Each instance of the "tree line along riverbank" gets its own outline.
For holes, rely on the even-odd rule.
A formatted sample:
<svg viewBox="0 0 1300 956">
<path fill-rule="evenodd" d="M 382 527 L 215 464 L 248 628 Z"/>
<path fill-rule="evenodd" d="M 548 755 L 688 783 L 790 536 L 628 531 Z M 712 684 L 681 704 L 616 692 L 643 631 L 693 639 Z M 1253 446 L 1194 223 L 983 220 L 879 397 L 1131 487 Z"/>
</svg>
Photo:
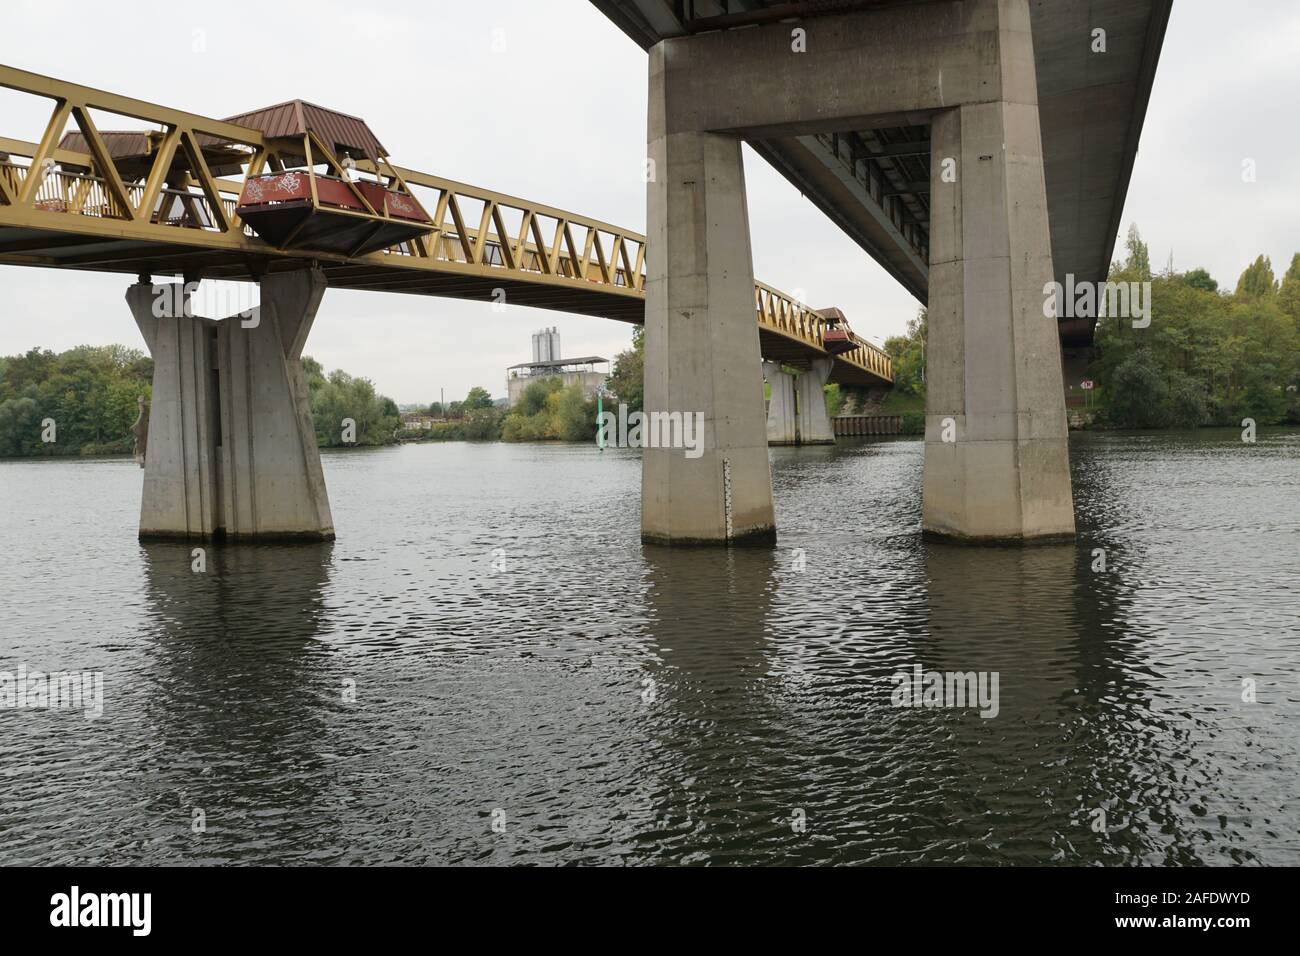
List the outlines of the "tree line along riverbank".
<svg viewBox="0 0 1300 956">
<path fill-rule="evenodd" d="M 1086 405 L 1093 426 L 1107 428 L 1190 428 L 1202 426 L 1239 426 L 1245 417 L 1261 425 L 1300 425 L 1300 252 L 1293 255 L 1286 271 L 1279 279 L 1268 256 L 1260 255 L 1243 271 L 1230 291 L 1201 267 L 1179 272 L 1170 265 L 1159 273 L 1153 272 L 1148 248 L 1135 227 L 1131 227 L 1125 245 L 1125 257 L 1111 265 L 1108 282 L 1149 283 L 1149 324 L 1138 328 L 1130 316 L 1103 316 L 1098 320 L 1087 375 L 1095 385 Z M 884 347 L 893 359 L 895 386 L 880 410 L 916 416 L 924 412 L 926 314 L 923 310 L 902 335 L 888 339 Z"/>
<path fill-rule="evenodd" d="M 1300 424 L 1300 252 L 1279 279 L 1268 256 L 1261 255 L 1243 271 L 1230 292 L 1204 269 L 1152 271 L 1148 249 L 1135 227 L 1129 230 L 1125 257 L 1112 265 L 1108 281 L 1150 283 L 1150 324 L 1139 328 L 1127 317 L 1099 318 L 1088 374 L 1096 385 L 1088 399 L 1088 418 L 1096 427 L 1157 428 L 1239 425 L 1244 417 L 1261 425 Z M 0 457 L 130 454 L 138 397 L 150 398 L 153 361 L 140 350 L 110 345 L 77 347 L 61 353 L 40 349 L 0 358 Z M 303 360 L 318 444 L 323 448 L 344 445 L 343 419 L 355 421 L 355 445 L 381 445 L 403 440 L 593 441 L 596 433 L 597 402 L 553 376 L 529 384 L 513 408 L 500 407 L 485 388 L 473 387 L 462 400 L 416 408 L 434 421 L 426 428 L 405 428 L 398 406 L 367 379 L 336 370 L 327 373 L 313 358 Z M 883 346 L 893 360 L 895 386 L 872 410 L 903 416 L 903 432 L 920 433 L 924 425 L 926 314 L 923 309 L 901 335 L 888 338 Z M 643 409 L 644 330 L 636 328 L 629 348 L 618 355 L 606 384 L 607 402 Z M 834 384 L 826 392 L 829 412 L 835 416 L 849 398 Z M 54 420 L 56 441 L 44 441 L 43 421 Z"/>
</svg>

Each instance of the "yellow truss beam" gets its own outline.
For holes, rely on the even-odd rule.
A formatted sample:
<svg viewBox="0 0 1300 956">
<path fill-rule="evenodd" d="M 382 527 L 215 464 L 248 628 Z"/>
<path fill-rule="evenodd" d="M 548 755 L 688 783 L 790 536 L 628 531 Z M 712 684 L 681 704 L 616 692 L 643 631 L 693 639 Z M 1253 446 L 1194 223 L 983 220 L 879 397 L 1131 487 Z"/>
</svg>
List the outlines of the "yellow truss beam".
<svg viewBox="0 0 1300 956">
<path fill-rule="evenodd" d="M 151 123 L 179 126 L 253 146 L 263 145 L 262 134 L 257 130 L 127 97 L 6 66 L 0 64 L 0 86 L 49 98 L 58 102 L 76 103 L 85 107 L 114 113 Z"/>
<path fill-rule="evenodd" d="M 17 205 L 27 205 L 32 203 L 45 175 L 43 167 L 53 152 L 71 113 L 71 104 L 66 100 L 59 99 L 56 104 L 41 141 L 32 155 L 27 176 L 19 193 Z"/>
<path fill-rule="evenodd" d="M 141 200 L 136 212 L 136 219 L 150 220 L 177 148 L 180 142 L 181 131 L 179 127 L 173 126 L 168 129 L 161 144 L 145 185 Z"/>
<path fill-rule="evenodd" d="M 287 253 L 245 234 L 237 215 L 228 214 L 223 200 L 239 196 L 243 182 L 213 177 L 199 146 L 198 133 L 210 134 L 251 148 L 244 178 L 281 167 L 274 147 L 257 130 L 0 65 L 0 86 L 54 100 L 53 111 L 39 144 L 0 136 L 0 152 L 31 158 L 24 179 L 21 167 L 0 168 L 0 229 L 14 227 L 73 236 L 139 241 L 150 246 L 228 253 L 232 259 L 301 258 L 403 272 L 433 271 L 480 278 L 505 279 L 638 299 L 644 297 L 646 237 L 615 225 L 542 204 L 390 164 L 358 161 L 355 168 L 389 180 L 414 196 L 414 185 L 437 193 L 435 202 L 423 203 L 434 224 L 429 234 L 399 247 L 352 258 L 315 252 Z M 145 182 L 130 188 L 124 183 L 90 114 L 91 109 L 118 114 L 156 125 L 164 131 Z M 824 353 L 825 322 L 811 309 L 764 283 L 755 283 L 755 312 L 760 328 Z M 188 228 L 151 219 L 177 151 L 183 155 L 212 212 L 213 229 Z M 35 208 L 46 160 L 95 169 L 120 216 L 83 214 L 92 182 L 64 176 L 58 185 L 67 212 Z M 860 340 L 859 347 L 835 358 L 888 381 L 893 379 L 889 356 L 880 349 Z M 57 145 L 70 118 L 82 129 L 90 154 L 61 149 Z M 336 169 L 339 161 L 313 133 L 302 142 L 309 165 L 315 154 Z M 13 252 L 0 254 L 0 261 L 58 266 L 57 258 Z M 462 202 L 482 204 L 476 229 L 467 226 Z M 520 215 L 517 231 L 509 229 L 506 212 Z M 367 209 L 374 209 L 355 184 L 351 188 Z M 544 219 L 555 223 L 548 243 Z M 129 201 L 132 188 L 141 190 L 138 203 Z M 576 234 L 586 230 L 580 245 Z"/>
<path fill-rule="evenodd" d="M 102 179 L 120 217 L 130 219 L 136 218 L 135 210 L 109 151 L 85 106 L 76 105 L 72 107 L 72 115 L 90 149 L 94 160 L 93 167 Z"/>
</svg>

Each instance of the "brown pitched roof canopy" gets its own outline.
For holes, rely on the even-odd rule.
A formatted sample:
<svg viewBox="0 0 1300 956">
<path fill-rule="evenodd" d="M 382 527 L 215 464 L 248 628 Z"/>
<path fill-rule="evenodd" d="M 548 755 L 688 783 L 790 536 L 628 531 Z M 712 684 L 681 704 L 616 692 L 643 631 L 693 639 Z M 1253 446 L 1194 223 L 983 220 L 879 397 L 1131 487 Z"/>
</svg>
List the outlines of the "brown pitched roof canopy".
<svg viewBox="0 0 1300 956">
<path fill-rule="evenodd" d="M 266 137 L 300 137 L 310 130 L 340 157 L 345 153 L 376 163 L 388 153 L 363 119 L 297 99 L 227 118 L 226 122 L 259 129 Z M 147 174 L 152 155 L 163 134 L 158 131 L 101 130 L 100 134 L 111 157 L 125 174 Z M 213 174 L 219 176 L 240 172 L 240 157 L 229 140 L 199 132 L 194 139 L 207 156 Z M 59 148 L 80 153 L 91 153 L 83 132 L 67 131 L 60 141 Z M 282 150 L 281 155 L 287 161 L 303 161 L 301 156 L 285 155 Z"/>
<path fill-rule="evenodd" d="M 154 154 L 165 135 L 156 130 L 141 131 L 128 130 L 101 130 L 100 135 L 115 166 L 125 176 L 143 176 L 148 174 L 154 160 Z M 198 146 L 204 153 L 213 176 L 225 176 L 241 172 L 242 155 L 233 149 L 229 141 L 200 132 L 194 137 Z M 88 154 L 92 152 L 84 134 L 76 130 L 65 132 L 57 147 L 73 152 Z M 173 166 L 187 162 L 179 151 L 173 161 Z"/>
<path fill-rule="evenodd" d="M 227 122 L 257 128 L 267 137 L 301 136 L 309 130 L 337 152 L 357 153 L 374 162 L 388 154 L 363 119 L 358 117 L 321 107 L 296 98 L 287 102 L 226 118 Z"/>
<path fill-rule="evenodd" d="M 112 159 L 142 156 L 150 152 L 149 133 L 145 131 L 101 131 L 100 135 Z M 91 153 L 90 148 L 83 133 L 79 131 L 70 131 L 65 133 L 59 143 L 58 148 L 81 153 Z"/>
</svg>

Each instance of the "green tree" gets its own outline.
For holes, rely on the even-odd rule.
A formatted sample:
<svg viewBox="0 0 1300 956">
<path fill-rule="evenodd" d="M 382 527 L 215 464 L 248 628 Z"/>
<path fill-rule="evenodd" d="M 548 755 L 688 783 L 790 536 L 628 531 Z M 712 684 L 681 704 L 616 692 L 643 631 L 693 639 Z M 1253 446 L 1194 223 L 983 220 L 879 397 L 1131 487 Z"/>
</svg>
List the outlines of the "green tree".
<svg viewBox="0 0 1300 956">
<path fill-rule="evenodd" d="M 137 398 L 151 399 L 153 361 L 138 350 L 114 344 L 109 346 L 80 346 L 59 354 L 35 348 L 22 355 L 0 358 L 0 456 L 129 453 L 134 445 L 130 429 L 138 413 Z M 338 371 L 327 377 L 316 360 L 304 356 L 303 370 L 318 438 L 322 444 L 341 444 L 343 417 L 357 421 L 359 444 L 379 444 L 390 440 L 401 419 L 392 400 L 375 394 L 373 384 Z M 52 417 L 57 425 L 57 442 L 41 442 L 41 420 Z"/>
<path fill-rule="evenodd" d="M 1252 300 L 1273 297 L 1277 292 L 1277 285 L 1269 257 L 1261 254 L 1240 276 L 1234 293 L 1239 299 Z"/>
<path fill-rule="evenodd" d="M 1248 414 L 1262 424 L 1278 424 L 1285 419 L 1288 403 L 1287 384 L 1295 384 L 1300 373 L 1300 338 L 1291 319 L 1279 309 L 1275 299 L 1264 299 L 1235 304 L 1230 311 L 1231 333 L 1224 344 L 1233 360 L 1224 407 L 1231 419 L 1238 420 Z"/>
<path fill-rule="evenodd" d="M 1186 283 L 1193 288 L 1199 289 L 1204 291 L 1213 292 L 1218 292 L 1218 282 L 1211 277 L 1207 270 L 1203 268 L 1197 268 L 1186 273 L 1183 278 Z"/>
<path fill-rule="evenodd" d="M 129 452 L 133 441 L 129 429 L 137 414 L 137 397 L 150 398 L 153 362 L 137 350 L 116 346 L 81 346 L 56 354 L 49 350 L 33 349 L 24 354 L 0 359 L 0 408 L 4 409 L 0 426 L 0 455 L 104 454 Z M 41 422 L 48 417 L 55 422 L 57 442 L 47 443 L 40 440 Z"/>
<path fill-rule="evenodd" d="M 548 397 L 563 387 L 562 379 L 558 376 L 543 376 L 530 383 L 524 390 L 517 405 L 517 410 L 524 416 L 532 416 L 546 410 Z"/>
<path fill-rule="evenodd" d="M 596 431 L 596 401 L 586 397 L 581 385 L 576 383 L 565 388 L 560 376 L 546 376 L 529 383 L 502 423 L 501 438 L 507 441 L 537 441 L 542 440 L 587 441 L 594 439 Z"/>
<path fill-rule="evenodd" d="M 1148 349 L 1139 349 L 1124 360 L 1115 371 L 1110 382 L 1110 413 L 1114 422 L 1125 427 L 1155 427 L 1167 425 L 1170 419 L 1166 409 L 1169 390 L 1161 371 Z"/>
<path fill-rule="evenodd" d="M 1292 319 L 1298 330 L 1300 330 L 1300 253 L 1296 253 L 1293 257 L 1289 267 L 1282 280 L 1278 298 L 1279 308 Z"/>
<path fill-rule="evenodd" d="M 377 394 L 372 382 L 365 378 L 355 378 L 341 370 L 335 370 L 323 377 L 318 363 L 304 359 L 304 373 L 309 385 L 311 406 L 318 445 L 326 448 L 344 445 L 344 422 L 349 419 L 355 423 L 355 444 L 363 447 L 391 443 L 402 422 L 396 404 L 389 398 Z"/>
<path fill-rule="evenodd" d="M 1102 317 L 1097 324 L 1092 375 L 1098 382 L 1103 412 L 1113 424 L 1136 426 L 1215 424 L 1236 424 L 1248 414 L 1264 425 L 1300 419 L 1300 401 L 1290 387 L 1300 385 L 1300 330 L 1282 295 L 1268 292 L 1273 283 L 1267 257 L 1260 256 L 1239 285 L 1241 294 L 1220 295 L 1217 283 L 1201 268 L 1184 274 L 1168 273 L 1152 279 L 1152 323 L 1146 329 L 1135 329 L 1122 317 Z M 1116 281 L 1135 281 L 1136 272 L 1116 262 L 1110 277 Z M 1299 266 L 1292 282 L 1300 282 Z"/>
<path fill-rule="evenodd" d="M 494 406 L 473 408 L 465 414 L 463 425 L 463 434 L 466 440 L 495 440 L 500 438 L 503 419 L 503 413 Z"/>
<path fill-rule="evenodd" d="M 1171 426 L 1179 428 L 1194 428 L 1205 423 L 1207 419 L 1207 403 L 1205 390 L 1199 383 L 1185 375 L 1175 372 L 1169 386 L 1167 401 L 1167 417 Z"/>
<path fill-rule="evenodd" d="M 469 391 L 465 399 L 462 404 L 462 409 L 467 411 L 484 408 L 489 408 L 493 406 L 493 400 L 489 392 L 485 389 L 478 386 L 474 386 Z"/>
<path fill-rule="evenodd" d="M 1149 248 L 1141 238 L 1136 223 L 1130 225 L 1126 240 L 1127 257 L 1123 267 L 1127 271 L 1133 274 L 1136 281 L 1149 281 L 1153 278 L 1150 262 Z"/>
<path fill-rule="evenodd" d="M 631 349 L 621 352 L 616 356 L 614 367 L 606 383 L 607 388 L 612 392 L 619 402 L 627 405 L 629 412 L 643 410 L 644 404 L 644 328 L 639 326 L 633 328 Z"/>
<path fill-rule="evenodd" d="M 551 430 L 555 438 L 568 442 L 590 441 L 595 439 L 597 427 L 597 403 L 585 397 L 582 386 L 576 383 L 548 396 L 548 410 L 552 423 Z"/>
<path fill-rule="evenodd" d="M 34 398 L 26 396 L 17 398 L 9 398 L 0 403 L 0 454 L 7 457 L 38 454 L 40 450 L 39 431 L 41 418 L 37 403 Z"/>
<path fill-rule="evenodd" d="M 923 396 L 925 392 L 924 381 L 924 360 L 926 339 L 928 332 L 928 311 L 922 308 L 915 318 L 909 321 L 904 335 L 887 338 L 883 349 L 891 356 L 895 391 L 916 396 Z"/>
<path fill-rule="evenodd" d="M 839 383 L 831 383 L 824 386 L 824 393 L 829 417 L 834 418 L 839 415 L 843 407 L 844 397 L 841 389 Z"/>
<path fill-rule="evenodd" d="M 311 395 L 327 382 L 321 364 L 309 356 L 302 356 L 302 363 L 305 382 Z"/>
</svg>

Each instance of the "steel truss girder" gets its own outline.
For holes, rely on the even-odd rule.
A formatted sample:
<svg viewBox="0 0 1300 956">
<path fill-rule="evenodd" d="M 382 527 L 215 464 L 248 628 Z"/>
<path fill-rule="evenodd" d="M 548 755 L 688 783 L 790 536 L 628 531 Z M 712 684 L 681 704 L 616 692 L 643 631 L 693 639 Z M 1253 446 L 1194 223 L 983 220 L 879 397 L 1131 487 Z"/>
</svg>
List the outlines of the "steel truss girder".
<svg viewBox="0 0 1300 956">
<path fill-rule="evenodd" d="M 639 314 L 632 303 L 644 299 L 646 237 L 603 221 L 387 163 L 357 162 L 357 169 L 432 191 L 433 228 L 427 235 L 391 249 L 350 258 L 334 254 L 280 250 L 247 233 L 234 210 L 243 182 L 215 177 L 202 150 L 201 135 L 246 149 L 245 177 L 259 173 L 274 151 L 258 130 L 0 65 L 0 86 L 54 101 L 53 109 L 39 144 L 0 136 L 0 152 L 29 159 L 25 167 L 10 160 L 0 165 L 0 262 L 131 273 L 197 270 L 214 278 L 251 279 L 293 263 L 317 262 L 343 286 L 442 295 L 449 289 L 479 290 L 487 280 L 525 285 L 534 305 L 590 312 L 606 303 L 628 299 L 627 315 Z M 756 318 L 761 329 L 824 356 L 825 323 L 813 310 L 768 285 L 755 283 Z M 91 114 L 92 109 L 118 114 L 159 127 L 150 170 L 141 182 L 125 182 Z M 177 155 L 190 167 L 184 191 L 168 190 L 186 205 L 204 200 L 212 225 L 198 228 L 162 222 L 161 206 L 155 209 Z M 861 339 L 858 348 L 835 357 L 859 373 L 887 382 L 892 380 L 889 356 Z M 139 243 L 139 247 L 58 257 L 58 247 L 78 240 Z M 93 176 L 58 173 L 59 199 L 38 201 L 43 182 L 55 165 L 91 169 Z M 58 143 L 70 119 L 79 126 L 90 153 L 61 149 Z M 22 230 L 11 247 L 4 242 L 7 230 Z M 89 212 L 89 196 L 104 199 Z M 40 249 L 45 255 L 24 255 L 23 250 Z M 32 230 L 49 238 L 31 239 Z"/>
</svg>

